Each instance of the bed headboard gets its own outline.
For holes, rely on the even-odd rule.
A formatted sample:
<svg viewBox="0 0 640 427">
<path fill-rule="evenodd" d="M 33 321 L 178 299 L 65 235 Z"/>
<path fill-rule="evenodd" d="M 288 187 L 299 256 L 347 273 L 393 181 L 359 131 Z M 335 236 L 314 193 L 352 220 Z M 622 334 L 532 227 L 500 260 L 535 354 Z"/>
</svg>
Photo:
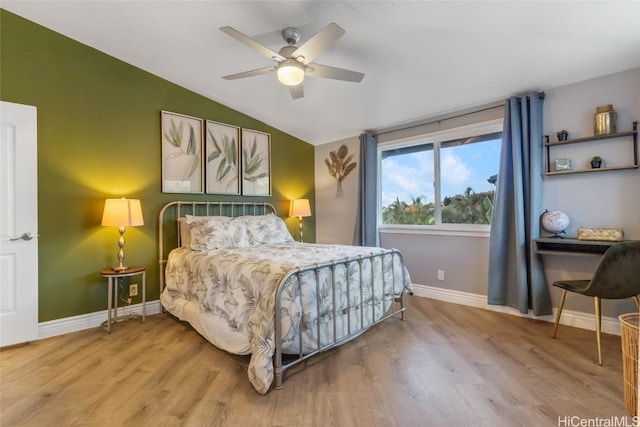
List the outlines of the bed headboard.
<svg viewBox="0 0 640 427">
<path fill-rule="evenodd" d="M 179 225 L 177 219 L 186 215 L 203 216 L 211 216 L 216 215 L 234 217 L 248 215 L 262 215 L 270 213 L 277 214 L 275 207 L 269 203 L 257 202 L 208 201 L 173 201 L 163 206 L 159 213 L 158 230 L 158 242 L 160 293 L 164 288 L 164 270 L 168 255 L 171 249 L 178 247 L 179 243 Z"/>
</svg>

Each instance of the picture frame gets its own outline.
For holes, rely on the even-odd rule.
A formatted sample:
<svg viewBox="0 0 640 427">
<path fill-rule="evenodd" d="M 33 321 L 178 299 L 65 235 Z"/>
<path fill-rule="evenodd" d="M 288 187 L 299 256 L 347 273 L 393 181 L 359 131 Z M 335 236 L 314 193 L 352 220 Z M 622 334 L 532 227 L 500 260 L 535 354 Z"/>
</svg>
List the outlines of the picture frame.
<svg viewBox="0 0 640 427">
<path fill-rule="evenodd" d="M 206 194 L 223 194 L 238 195 L 241 193 L 240 180 L 240 129 L 239 127 L 213 121 L 207 120 L 205 124 L 205 188 Z"/>
<path fill-rule="evenodd" d="M 242 166 L 241 170 L 242 180 L 242 195 L 249 196 L 271 196 L 271 170 L 270 147 L 270 134 L 254 130 L 242 128 Z"/>
<path fill-rule="evenodd" d="M 203 129 L 203 119 L 166 111 L 161 111 L 161 141 L 162 163 L 162 193 L 203 193 L 202 141 Z"/>
</svg>

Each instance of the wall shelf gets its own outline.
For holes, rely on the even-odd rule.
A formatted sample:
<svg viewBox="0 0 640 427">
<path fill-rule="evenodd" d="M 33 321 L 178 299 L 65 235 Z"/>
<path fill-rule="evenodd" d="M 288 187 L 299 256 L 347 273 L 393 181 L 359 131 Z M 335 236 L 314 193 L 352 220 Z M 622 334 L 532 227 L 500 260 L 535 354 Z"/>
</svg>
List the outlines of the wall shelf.
<svg viewBox="0 0 640 427">
<path fill-rule="evenodd" d="M 635 169 L 640 168 L 640 165 L 626 165 L 628 166 L 609 167 L 605 167 L 590 169 L 573 170 L 561 171 L 555 171 L 547 172 L 546 175 L 556 175 L 581 173 L 602 172 L 618 170 Z"/>
<path fill-rule="evenodd" d="M 637 128 L 638 121 L 633 121 L 633 130 L 618 133 L 571 139 L 563 141 L 557 141 L 553 142 L 549 140 L 549 135 L 545 135 L 545 142 L 543 143 L 545 150 L 545 160 L 546 165 L 545 175 L 560 175 L 591 172 L 600 172 L 630 169 L 636 169 L 640 168 L 640 164 L 638 158 L 638 141 L 637 137 L 638 133 Z M 633 159 L 633 163 L 628 165 L 609 167 L 587 169 L 567 170 L 551 170 L 551 163 L 550 149 L 557 146 L 603 140 L 624 137 L 632 137 Z"/>
</svg>

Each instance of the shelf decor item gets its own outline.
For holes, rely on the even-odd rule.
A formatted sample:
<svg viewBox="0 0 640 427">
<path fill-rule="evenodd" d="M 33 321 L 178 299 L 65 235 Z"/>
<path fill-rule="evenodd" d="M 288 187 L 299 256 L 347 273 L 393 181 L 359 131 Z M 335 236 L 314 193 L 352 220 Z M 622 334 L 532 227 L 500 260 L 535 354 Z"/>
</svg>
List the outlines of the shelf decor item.
<svg viewBox="0 0 640 427">
<path fill-rule="evenodd" d="M 553 233 L 551 237 L 560 238 L 562 237 L 561 234 L 565 233 L 565 230 L 570 226 L 570 220 L 567 214 L 563 212 L 559 211 L 550 211 L 546 210 L 541 216 L 541 224 L 544 230 L 550 233 Z"/>
<path fill-rule="evenodd" d="M 594 117 L 594 135 L 596 136 L 600 135 L 615 134 L 616 132 L 616 114 L 611 103 L 606 105 L 601 105 L 596 108 L 596 113 Z"/>
<path fill-rule="evenodd" d="M 624 240 L 624 234 L 622 228 L 593 228 L 579 227 L 578 230 L 578 240 L 603 241 L 614 241 L 618 242 Z"/>
<path fill-rule="evenodd" d="M 604 161 L 603 160 L 600 156 L 595 156 L 590 159 L 591 168 L 593 169 L 597 169 L 602 167 Z"/>
<path fill-rule="evenodd" d="M 569 133 L 565 129 L 561 130 L 556 133 L 559 142 L 560 141 L 566 141 L 568 138 Z"/>
<path fill-rule="evenodd" d="M 561 158 L 555 160 L 555 165 L 556 171 L 566 171 L 571 170 L 571 162 L 570 158 Z"/>
</svg>

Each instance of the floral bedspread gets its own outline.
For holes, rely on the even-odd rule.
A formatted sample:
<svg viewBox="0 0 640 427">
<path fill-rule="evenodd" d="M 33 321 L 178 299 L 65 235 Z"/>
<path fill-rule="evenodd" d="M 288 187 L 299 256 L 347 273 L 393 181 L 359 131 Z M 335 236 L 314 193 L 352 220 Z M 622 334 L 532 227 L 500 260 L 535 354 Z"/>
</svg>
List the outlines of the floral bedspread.
<svg viewBox="0 0 640 427">
<path fill-rule="evenodd" d="M 190 323 L 211 342 L 225 350 L 239 354 L 252 354 L 247 375 L 255 389 L 262 394 L 267 392 L 274 378 L 272 358 L 275 350 L 275 296 L 279 283 L 292 269 L 347 258 L 354 258 L 384 251 L 380 248 L 291 242 L 282 244 L 252 246 L 238 249 L 220 249 L 209 251 L 195 251 L 179 247 L 171 252 L 167 261 L 165 279 L 166 286 L 161 296 L 161 302 L 169 312 Z M 410 277 L 399 257 L 386 255 L 381 269 L 378 257 L 372 267 L 368 260 L 350 262 L 347 266 L 327 267 L 290 276 L 284 286 L 282 295 L 283 351 L 296 354 L 300 351 L 298 336 L 299 327 L 303 329 L 303 353 L 328 344 L 354 330 L 378 320 L 390 306 L 394 297 L 411 288 Z M 360 275 L 367 286 L 360 289 Z M 333 327 L 333 316 L 337 319 L 337 332 Z M 206 326 L 209 318 L 215 326 Z M 192 307 L 190 318 L 186 306 Z"/>
</svg>

